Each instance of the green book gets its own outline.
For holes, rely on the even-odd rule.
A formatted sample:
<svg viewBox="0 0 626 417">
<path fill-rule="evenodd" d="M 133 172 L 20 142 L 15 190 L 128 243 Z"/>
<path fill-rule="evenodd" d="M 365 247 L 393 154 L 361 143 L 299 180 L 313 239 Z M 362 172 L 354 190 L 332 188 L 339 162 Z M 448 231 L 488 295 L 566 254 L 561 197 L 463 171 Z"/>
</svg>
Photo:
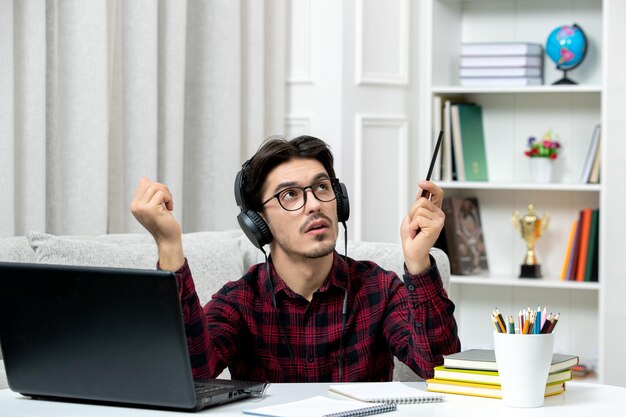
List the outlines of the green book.
<svg viewBox="0 0 626 417">
<path fill-rule="evenodd" d="M 451 368 L 447 368 L 443 366 L 434 367 L 434 379 L 447 380 L 466 382 L 470 382 L 494 385 L 500 385 L 500 379 L 498 371 L 489 371 Z M 568 381 L 572 379 L 572 372 L 569 368 L 561 371 L 549 374 L 546 383 L 548 384 Z"/>
<path fill-rule="evenodd" d="M 497 365 L 495 359 L 495 354 L 494 350 L 476 349 L 468 350 L 444 356 L 444 361 L 443 366 L 447 368 L 452 368 L 469 369 L 491 371 L 497 371 Z M 551 365 L 549 369 L 549 373 L 553 373 L 568 369 L 579 363 L 579 357 L 575 355 L 563 354 L 554 353 L 552 358 Z"/>
<path fill-rule="evenodd" d="M 465 177 L 465 181 L 488 181 L 488 176 L 487 161 L 483 128 L 482 110 L 481 106 L 474 104 L 457 104 L 458 110 L 463 162 Z"/>
<path fill-rule="evenodd" d="M 597 276 L 597 271 L 594 271 L 594 265 L 597 269 L 597 262 L 594 262 L 594 257 L 598 257 L 598 235 L 599 213 L 599 209 L 593 209 L 591 213 L 590 229 L 588 243 L 586 258 L 585 270 L 584 277 L 584 281 L 592 281 L 594 276 Z"/>
</svg>

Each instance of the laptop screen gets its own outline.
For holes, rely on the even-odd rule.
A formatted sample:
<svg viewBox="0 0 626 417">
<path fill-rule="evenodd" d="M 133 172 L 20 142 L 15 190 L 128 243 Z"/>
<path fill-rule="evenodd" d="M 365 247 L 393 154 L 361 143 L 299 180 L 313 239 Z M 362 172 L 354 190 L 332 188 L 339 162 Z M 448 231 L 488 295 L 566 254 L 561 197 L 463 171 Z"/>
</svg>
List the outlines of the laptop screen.
<svg viewBox="0 0 626 417">
<path fill-rule="evenodd" d="M 0 264 L 0 339 L 10 388 L 25 395 L 46 396 L 152 405 L 165 407 L 194 408 L 196 400 L 183 325 L 175 275 L 166 271 L 83 267 L 34 264 L 5 264 Z"/>
</svg>

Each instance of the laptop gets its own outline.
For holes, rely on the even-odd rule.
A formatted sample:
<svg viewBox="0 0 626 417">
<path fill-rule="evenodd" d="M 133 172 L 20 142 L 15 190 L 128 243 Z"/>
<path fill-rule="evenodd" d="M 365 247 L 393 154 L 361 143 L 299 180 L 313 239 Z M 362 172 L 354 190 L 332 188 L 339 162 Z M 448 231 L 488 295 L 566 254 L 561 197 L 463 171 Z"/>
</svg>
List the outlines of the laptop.
<svg viewBox="0 0 626 417">
<path fill-rule="evenodd" d="M 0 263 L 0 343 L 10 389 L 23 395 L 38 398 L 61 400 L 112 403 L 148 407 L 194 410 L 262 394 L 265 383 L 214 379 L 198 381 L 193 380 L 175 274 L 165 271 L 18 263 Z"/>
</svg>

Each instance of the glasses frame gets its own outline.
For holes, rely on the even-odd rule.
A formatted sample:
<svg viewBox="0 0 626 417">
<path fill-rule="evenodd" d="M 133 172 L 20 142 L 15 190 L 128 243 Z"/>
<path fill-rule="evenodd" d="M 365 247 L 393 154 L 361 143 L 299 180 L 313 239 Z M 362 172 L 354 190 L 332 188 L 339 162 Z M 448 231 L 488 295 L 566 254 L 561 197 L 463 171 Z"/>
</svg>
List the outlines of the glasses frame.
<svg viewBox="0 0 626 417">
<path fill-rule="evenodd" d="M 261 206 L 264 206 L 273 199 L 276 198 L 280 205 L 284 210 L 292 212 L 302 209 L 306 205 L 308 196 L 307 189 L 310 189 L 312 194 L 318 201 L 323 202 L 329 202 L 333 201 L 337 199 L 337 190 L 339 186 L 339 179 L 335 178 L 321 178 L 309 185 L 304 187 L 294 186 L 287 187 L 279 191 L 263 202 Z M 303 202 L 301 206 L 293 209 L 289 209 L 285 208 L 279 198 L 280 194 L 289 189 L 298 189 L 302 190 L 303 194 Z M 333 198 L 329 200 L 323 200 L 318 197 L 315 193 L 313 186 L 321 182 L 326 180 L 330 181 L 332 192 L 333 190 Z"/>
</svg>

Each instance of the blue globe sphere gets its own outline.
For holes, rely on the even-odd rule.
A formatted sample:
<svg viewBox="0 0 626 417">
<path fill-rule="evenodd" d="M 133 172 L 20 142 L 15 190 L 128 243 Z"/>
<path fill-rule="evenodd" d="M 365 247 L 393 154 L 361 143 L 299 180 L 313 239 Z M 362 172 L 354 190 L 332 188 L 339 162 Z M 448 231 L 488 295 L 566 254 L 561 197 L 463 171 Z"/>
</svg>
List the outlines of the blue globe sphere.
<svg viewBox="0 0 626 417">
<path fill-rule="evenodd" d="M 571 25 L 566 25 L 560 26 L 554 29 L 547 38 L 546 47 L 546 54 L 555 62 L 557 69 L 566 71 L 577 67 L 583 60 L 586 54 L 587 46 L 587 40 L 584 32 L 577 24 Z"/>
</svg>

